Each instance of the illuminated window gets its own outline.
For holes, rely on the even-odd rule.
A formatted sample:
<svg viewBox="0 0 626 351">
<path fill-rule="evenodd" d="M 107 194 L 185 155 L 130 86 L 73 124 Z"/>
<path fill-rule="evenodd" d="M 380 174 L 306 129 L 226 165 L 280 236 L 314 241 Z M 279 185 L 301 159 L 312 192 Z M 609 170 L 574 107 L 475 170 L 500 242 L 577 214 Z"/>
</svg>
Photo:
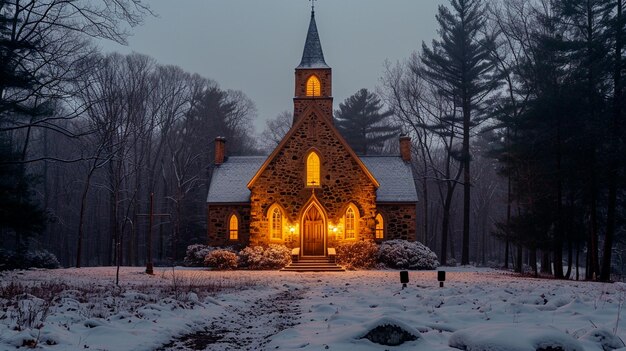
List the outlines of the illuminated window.
<svg viewBox="0 0 626 351">
<path fill-rule="evenodd" d="M 238 220 L 237 216 L 233 214 L 230 218 L 229 223 L 229 239 L 232 240 L 238 240 Z"/>
<path fill-rule="evenodd" d="M 375 238 L 378 239 L 383 239 L 384 237 L 384 224 L 382 215 L 380 213 L 376 215 L 375 219 L 376 223 L 375 232 Z"/>
<path fill-rule="evenodd" d="M 271 237 L 273 239 L 282 239 L 282 215 L 280 210 L 278 207 L 274 207 L 273 211 L 271 213 L 271 221 L 270 225 Z"/>
<path fill-rule="evenodd" d="M 313 75 L 313 76 L 309 77 L 306 84 L 306 96 L 311 97 L 317 97 L 321 95 L 320 88 L 320 81 L 317 77 Z"/>
<path fill-rule="evenodd" d="M 353 208 L 352 207 L 348 207 L 346 211 L 345 218 L 345 238 L 348 239 L 355 239 L 356 225 L 355 212 Z"/>
<path fill-rule="evenodd" d="M 306 167 L 306 186 L 320 186 L 320 158 L 315 152 L 311 152 L 307 158 Z"/>
</svg>

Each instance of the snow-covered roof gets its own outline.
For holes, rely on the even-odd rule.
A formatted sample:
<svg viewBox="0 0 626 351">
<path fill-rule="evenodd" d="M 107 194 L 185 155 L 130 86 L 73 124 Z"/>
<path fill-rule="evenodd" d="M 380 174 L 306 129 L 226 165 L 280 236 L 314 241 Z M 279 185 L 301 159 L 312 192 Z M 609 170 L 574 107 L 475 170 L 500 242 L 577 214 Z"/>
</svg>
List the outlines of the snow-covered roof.
<svg viewBox="0 0 626 351">
<path fill-rule="evenodd" d="M 234 156 L 228 158 L 226 162 L 214 168 L 207 199 L 207 203 L 247 203 L 250 199 L 250 192 L 246 185 L 254 176 L 267 158 L 264 156 Z M 413 179 L 413 175 L 409 164 L 404 162 L 400 157 L 384 156 L 360 156 L 362 161 L 380 185 L 377 191 L 377 202 L 417 202 L 417 193 Z"/>
<path fill-rule="evenodd" d="M 301 62 L 297 68 L 300 69 L 309 69 L 330 68 L 325 62 L 320 39 L 319 36 L 313 10 L 311 13 L 311 18 Z"/>
<path fill-rule="evenodd" d="M 359 156 L 362 161 L 378 181 L 380 185 L 377 191 L 377 202 L 418 202 L 417 193 L 410 164 L 405 162 L 398 156 Z"/>
<path fill-rule="evenodd" d="M 267 156 L 231 156 L 222 164 L 214 168 L 208 192 L 207 203 L 245 203 L 250 201 L 250 192 L 246 185 L 257 172 L 265 160 Z"/>
</svg>

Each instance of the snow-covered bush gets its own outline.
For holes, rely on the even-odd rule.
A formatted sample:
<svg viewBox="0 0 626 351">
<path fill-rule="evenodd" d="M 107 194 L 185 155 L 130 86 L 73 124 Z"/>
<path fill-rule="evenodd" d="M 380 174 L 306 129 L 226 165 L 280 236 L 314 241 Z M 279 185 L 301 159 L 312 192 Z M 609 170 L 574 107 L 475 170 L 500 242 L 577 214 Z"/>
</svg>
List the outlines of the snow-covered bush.
<svg viewBox="0 0 626 351">
<path fill-rule="evenodd" d="M 206 256 L 212 251 L 216 249 L 207 245 L 197 244 L 187 246 L 186 255 L 184 259 L 184 265 L 191 267 L 199 267 L 204 266 Z"/>
<path fill-rule="evenodd" d="M 369 269 L 375 267 L 378 250 L 378 245 L 372 241 L 357 241 L 355 242 L 347 242 L 342 244 L 337 247 L 337 254 L 336 259 L 337 263 L 349 269 Z"/>
<path fill-rule="evenodd" d="M 6 250 L 0 249 L 0 271 L 5 270 L 15 269 L 14 264 L 15 256 L 14 252 Z"/>
<path fill-rule="evenodd" d="M 283 245 L 271 244 L 267 247 L 261 246 L 247 247 L 240 251 L 240 267 L 244 267 L 250 269 L 260 270 L 265 269 L 279 269 L 284 267 L 291 263 L 291 250 Z"/>
<path fill-rule="evenodd" d="M 52 253 L 44 249 L 34 249 L 36 250 L 31 250 L 26 253 L 26 262 L 28 268 L 32 267 L 41 268 L 55 269 L 60 267 L 60 264 L 56 256 Z"/>
<path fill-rule="evenodd" d="M 238 255 L 234 252 L 227 250 L 221 249 L 217 249 L 210 252 L 206 257 L 204 263 L 207 266 L 219 270 L 225 270 L 236 269 L 238 264 Z"/>
<path fill-rule="evenodd" d="M 33 268 L 40 268 L 55 269 L 60 267 L 60 264 L 56 256 L 50 252 L 44 249 L 31 249 L 22 255 L 18 255 L 16 252 L 7 250 L 0 250 L 0 270 L 24 269 Z"/>
<path fill-rule="evenodd" d="M 435 269 L 439 264 L 436 254 L 427 247 L 418 242 L 411 242 L 404 240 L 392 240 L 383 242 L 380 246 L 378 253 L 378 261 L 391 268 L 408 269 Z"/>
</svg>

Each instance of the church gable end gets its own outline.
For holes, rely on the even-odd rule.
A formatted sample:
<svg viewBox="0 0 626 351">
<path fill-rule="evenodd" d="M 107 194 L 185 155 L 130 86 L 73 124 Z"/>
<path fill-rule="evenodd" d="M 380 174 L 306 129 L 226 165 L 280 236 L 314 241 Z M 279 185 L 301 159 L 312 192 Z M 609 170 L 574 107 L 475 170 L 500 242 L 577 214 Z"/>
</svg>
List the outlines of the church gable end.
<svg viewBox="0 0 626 351">
<path fill-rule="evenodd" d="M 324 117 L 320 117 L 318 112 L 311 112 L 298 123 L 281 144 L 281 146 L 263 169 L 257 174 L 251 187 L 251 196 L 252 214 L 265 213 L 272 204 L 279 203 L 284 210 L 288 221 L 296 225 L 304 206 L 313 194 L 325 209 L 331 222 L 340 223 L 346 203 L 351 202 L 356 204 L 365 219 L 375 216 L 375 194 L 377 185 L 348 148 L 338 137 L 334 128 Z M 311 152 L 315 152 L 320 158 L 320 184 L 316 186 L 307 185 L 307 159 Z M 256 222 L 256 228 L 251 228 L 251 237 L 258 235 L 262 237 L 265 227 Z M 367 228 L 367 223 L 363 223 L 363 228 Z"/>
</svg>

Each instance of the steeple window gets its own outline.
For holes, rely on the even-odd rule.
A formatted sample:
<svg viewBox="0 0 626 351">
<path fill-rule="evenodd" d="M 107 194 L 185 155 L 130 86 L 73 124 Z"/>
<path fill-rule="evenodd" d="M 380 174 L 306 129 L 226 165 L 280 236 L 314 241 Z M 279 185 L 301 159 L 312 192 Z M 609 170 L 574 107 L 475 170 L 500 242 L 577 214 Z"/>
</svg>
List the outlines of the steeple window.
<svg viewBox="0 0 626 351">
<path fill-rule="evenodd" d="M 308 78 L 306 85 L 306 96 L 309 97 L 317 97 L 321 96 L 321 86 L 319 78 L 318 78 L 314 75 L 312 75 L 312 76 Z"/>
</svg>

